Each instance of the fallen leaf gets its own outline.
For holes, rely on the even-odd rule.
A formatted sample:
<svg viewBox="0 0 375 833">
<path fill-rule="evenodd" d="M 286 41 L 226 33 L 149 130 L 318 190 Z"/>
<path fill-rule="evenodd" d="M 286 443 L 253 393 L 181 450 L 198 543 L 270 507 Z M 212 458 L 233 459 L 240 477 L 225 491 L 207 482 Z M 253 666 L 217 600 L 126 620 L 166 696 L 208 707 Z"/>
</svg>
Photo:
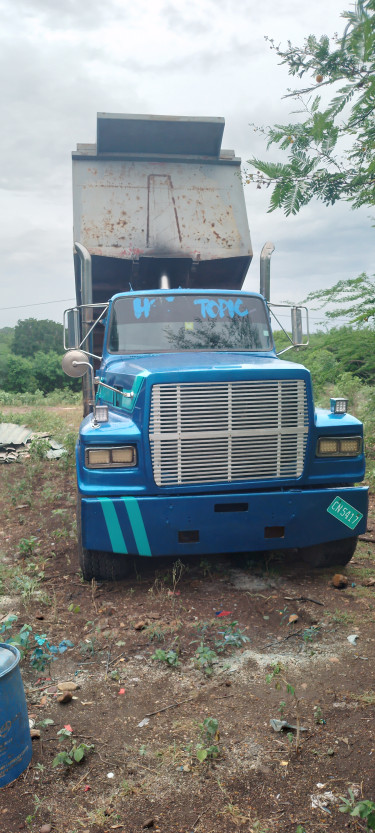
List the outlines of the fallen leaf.
<svg viewBox="0 0 375 833">
<path fill-rule="evenodd" d="M 71 692 L 72 691 L 64 691 L 57 697 L 57 701 L 61 704 L 65 704 L 71 701 L 73 696 Z"/>
<path fill-rule="evenodd" d="M 134 625 L 134 628 L 137 632 L 146 628 L 147 622 L 143 620 L 141 620 Z"/>
<path fill-rule="evenodd" d="M 335 574 L 333 577 L 332 581 L 332 585 L 337 589 L 343 589 L 347 587 L 348 585 L 348 579 L 345 575 L 341 574 Z"/>
</svg>

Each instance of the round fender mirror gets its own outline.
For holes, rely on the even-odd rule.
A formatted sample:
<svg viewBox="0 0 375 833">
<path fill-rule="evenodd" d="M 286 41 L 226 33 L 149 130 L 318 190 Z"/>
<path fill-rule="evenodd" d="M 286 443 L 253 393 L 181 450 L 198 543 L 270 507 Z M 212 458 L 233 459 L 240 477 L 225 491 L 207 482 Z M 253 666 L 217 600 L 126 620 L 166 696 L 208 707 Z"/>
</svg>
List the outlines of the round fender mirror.
<svg viewBox="0 0 375 833">
<path fill-rule="evenodd" d="M 87 371 L 89 366 L 88 355 L 81 350 L 73 349 L 67 352 L 63 357 L 62 362 L 62 368 L 67 375 L 74 378 L 82 377 Z"/>
</svg>

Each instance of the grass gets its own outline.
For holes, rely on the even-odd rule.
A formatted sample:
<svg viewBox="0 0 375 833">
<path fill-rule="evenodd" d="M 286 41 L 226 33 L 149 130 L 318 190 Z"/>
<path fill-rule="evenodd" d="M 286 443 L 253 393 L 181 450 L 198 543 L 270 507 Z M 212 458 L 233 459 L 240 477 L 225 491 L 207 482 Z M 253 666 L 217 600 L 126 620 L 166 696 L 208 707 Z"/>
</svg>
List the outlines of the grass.
<svg viewBox="0 0 375 833">
<path fill-rule="evenodd" d="M 22 393 L 14 392 L 10 393 L 0 389 L 0 405 L 7 407 L 20 406 L 41 406 L 78 405 L 82 402 L 82 396 L 81 392 L 75 392 L 68 390 L 56 390 L 50 393 L 46 394 L 39 390 L 34 393 Z"/>
<path fill-rule="evenodd" d="M 354 623 L 355 617 L 351 614 L 345 611 L 340 611 L 337 607 L 330 617 L 335 624 L 339 624 L 347 626 Z"/>
<path fill-rule="evenodd" d="M 351 693 L 347 696 L 351 699 L 359 702 L 364 705 L 371 706 L 375 705 L 375 691 L 371 690 L 367 690 L 360 694 L 355 693 Z"/>
</svg>

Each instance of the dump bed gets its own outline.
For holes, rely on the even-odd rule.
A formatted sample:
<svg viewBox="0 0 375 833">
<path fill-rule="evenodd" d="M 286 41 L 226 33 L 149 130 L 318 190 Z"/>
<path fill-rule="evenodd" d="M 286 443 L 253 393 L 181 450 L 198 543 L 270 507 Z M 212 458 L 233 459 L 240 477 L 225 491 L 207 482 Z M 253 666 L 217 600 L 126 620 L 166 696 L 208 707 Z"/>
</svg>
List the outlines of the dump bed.
<svg viewBox="0 0 375 833">
<path fill-rule="evenodd" d="M 74 240 L 81 243 L 92 256 L 93 303 L 107 300 L 118 291 L 157 288 L 163 275 L 167 275 L 171 287 L 231 288 L 236 290 L 242 286 L 252 255 L 251 244 L 240 172 L 240 161 L 233 152 L 220 149 L 225 119 L 111 114 L 99 113 L 97 119 L 97 145 L 79 145 L 73 155 L 73 186 Z M 77 298 L 80 302 L 80 264 L 75 255 Z"/>
</svg>

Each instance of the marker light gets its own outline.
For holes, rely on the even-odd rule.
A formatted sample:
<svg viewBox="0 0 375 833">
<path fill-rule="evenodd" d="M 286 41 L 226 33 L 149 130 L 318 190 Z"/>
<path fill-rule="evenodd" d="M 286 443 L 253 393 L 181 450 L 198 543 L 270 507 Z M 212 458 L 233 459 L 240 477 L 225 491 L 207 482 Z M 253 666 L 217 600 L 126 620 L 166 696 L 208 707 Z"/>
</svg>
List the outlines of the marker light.
<svg viewBox="0 0 375 833">
<path fill-rule="evenodd" d="M 85 452 L 85 463 L 87 468 L 116 468 L 135 467 L 137 462 L 136 446 L 130 446 L 91 448 L 87 448 Z"/>
<path fill-rule="evenodd" d="M 104 423 L 108 421 L 108 406 L 106 405 L 96 405 L 95 408 L 95 418 L 97 423 Z"/>
<path fill-rule="evenodd" d="M 348 399 L 342 398 L 330 398 L 330 405 L 331 413 L 340 414 L 345 414 L 347 411 Z"/>
<path fill-rule="evenodd" d="M 362 437 L 358 436 L 354 436 L 352 437 L 322 437 L 318 439 L 316 452 L 316 456 L 321 457 L 354 457 L 360 455 L 362 451 Z"/>
</svg>

